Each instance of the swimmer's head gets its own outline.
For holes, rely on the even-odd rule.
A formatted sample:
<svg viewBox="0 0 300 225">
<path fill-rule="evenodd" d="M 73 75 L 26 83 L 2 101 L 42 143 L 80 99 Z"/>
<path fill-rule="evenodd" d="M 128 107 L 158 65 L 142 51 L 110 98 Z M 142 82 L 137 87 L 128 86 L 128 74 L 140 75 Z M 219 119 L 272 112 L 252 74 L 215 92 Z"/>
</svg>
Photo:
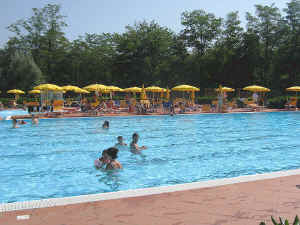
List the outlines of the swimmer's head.
<svg viewBox="0 0 300 225">
<path fill-rule="evenodd" d="M 104 121 L 103 126 L 104 127 L 108 128 L 109 126 L 109 121 L 105 120 L 107 121 Z"/>
<path fill-rule="evenodd" d="M 123 137 L 122 136 L 118 136 L 117 139 L 119 143 L 122 143 L 123 141 Z"/>
<path fill-rule="evenodd" d="M 109 157 L 110 158 L 113 160 L 117 158 L 118 149 L 113 147 L 110 148 L 106 150 L 107 152 L 107 154 Z"/>
<path fill-rule="evenodd" d="M 137 142 L 139 137 L 138 133 L 134 133 L 132 136 L 133 141 L 136 142 Z"/>
<path fill-rule="evenodd" d="M 107 150 L 103 150 L 102 155 L 103 158 L 107 158 L 108 154 L 107 155 Z"/>
</svg>

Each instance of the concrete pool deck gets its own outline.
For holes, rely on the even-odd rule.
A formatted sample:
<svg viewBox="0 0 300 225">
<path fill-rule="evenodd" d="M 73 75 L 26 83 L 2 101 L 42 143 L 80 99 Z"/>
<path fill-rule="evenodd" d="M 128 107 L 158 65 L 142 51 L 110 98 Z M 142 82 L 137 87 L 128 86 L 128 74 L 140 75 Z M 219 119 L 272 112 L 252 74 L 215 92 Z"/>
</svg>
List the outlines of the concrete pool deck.
<svg viewBox="0 0 300 225">
<path fill-rule="evenodd" d="M 293 221 L 296 214 L 300 214 L 300 170 L 291 170 L 264 174 L 252 175 L 233 178 L 200 182 L 164 187 L 142 189 L 66 198 L 4 204 L 0 205 L 0 225 L 40 225 L 44 224 L 51 225 L 117 225 L 121 224 L 132 225 L 197 225 L 201 224 L 228 225 L 254 225 L 264 221 L 272 225 L 271 218 L 272 214 L 278 220 L 279 216 Z"/>
</svg>

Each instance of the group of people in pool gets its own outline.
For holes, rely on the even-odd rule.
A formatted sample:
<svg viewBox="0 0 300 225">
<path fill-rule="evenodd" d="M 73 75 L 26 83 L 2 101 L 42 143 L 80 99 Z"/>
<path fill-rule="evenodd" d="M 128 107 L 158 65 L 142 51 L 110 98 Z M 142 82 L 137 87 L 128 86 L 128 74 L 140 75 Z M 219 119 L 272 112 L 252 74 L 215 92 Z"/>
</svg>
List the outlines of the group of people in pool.
<svg viewBox="0 0 300 225">
<path fill-rule="evenodd" d="M 122 136 L 118 136 L 117 140 L 118 140 L 117 144 L 115 144 L 115 146 L 102 151 L 102 155 L 99 159 L 95 160 L 94 164 L 97 169 L 101 168 L 105 168 L 106 170 L 121 169 L 123 168 L 121 164 L 117 159 L 119 150 L 120 148 L 121 150 L 122 146 L 127 146 L 127 144 L 123 142 L 123 138 Z M 129 146 L 132 153 L 136 154 L 140 153 L 140 151 L 147 149 L 147 148 L 148 147 L 144 146 L 139 147 L 138 145 L 139 135 L 135 132 L 132 136 L 132 141 Z M 107 129 L 109 128 L 109 123 L 108 121 L 104 121 L 102 128 Z"/>
<path fill-rule="evenodd" d="M 23 125 L 27 124 L 27 122 L 23 120 L 17 120 L 16 118 L 12 117 L 12 122 L 13 128 L 19 128 L 18 124 L 19 125 Z M 31 121 L 32 119 L 32 124 L 36 125 L 36 124 L 40 123 L 39 122 L 38 118 L 33 115 L 32 116 Z"/>
</svg>

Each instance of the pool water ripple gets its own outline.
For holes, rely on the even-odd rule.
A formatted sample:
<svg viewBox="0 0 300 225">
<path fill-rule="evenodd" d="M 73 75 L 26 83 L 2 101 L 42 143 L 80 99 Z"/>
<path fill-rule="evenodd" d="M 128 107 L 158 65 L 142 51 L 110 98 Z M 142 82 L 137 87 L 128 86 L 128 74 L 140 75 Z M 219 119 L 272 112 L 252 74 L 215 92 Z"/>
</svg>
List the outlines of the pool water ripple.
<svg viewBox="0 0 300 225">
<path fill-rule="evenodd" d="M 284 170 L 300 168 L 300 140 L 298 136 L 300 129 L 300 112 L 282 112 L 275 113 L 219 114 L 162 116 L 116 117 L 92 118 L 54 119 L 40 120 L 39 126 L 33 126 L 30 122 L 18 129 L 11 129 L 11 121 L 0 121 L 0 199 L 1 203 L 98 193 L 192 182 Z M 140 144 L 149 148 L 138 155 L 132 154 L 127 146 L 119 150 L 119 160 L 125 169 L 119 171 L 96 170 L 93 166 L 93 161 L 100 156 L 102 150 L 112 146 L 116 143 L 116 137 L 122 135 L 126 143 L 130 143 L 133 132 L 138 132 L 140 136 Z M 110 120 L 110 130 L 104 130 L 100 127 L 105 120 Z"/>
</svg>

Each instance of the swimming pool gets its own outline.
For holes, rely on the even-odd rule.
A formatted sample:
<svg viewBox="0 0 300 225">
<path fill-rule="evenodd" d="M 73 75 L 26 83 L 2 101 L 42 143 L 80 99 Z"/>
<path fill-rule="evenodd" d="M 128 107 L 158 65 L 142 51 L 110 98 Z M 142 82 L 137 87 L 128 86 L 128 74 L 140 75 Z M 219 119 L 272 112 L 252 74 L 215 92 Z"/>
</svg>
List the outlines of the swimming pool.
<svg viewBox="0 0 300 225">
<path fill-rule="evenodd" d="M 28 112 L 22 109 L 17 109 L 13 110 L 6 110 L 0 111 L 0 117 L 4 118 L 4 119 L 9 116 L 20 115 L 24 115 L 28 114 Z"/>
<path fill-rule="evenodd" d="M 39 126 L 33 126 L 29 123 L 18 129 L 12 129 L 11 121 L 0 121 L 0 203 L 6 203 L 11 202 L 88 194 L 169 185 L 245 175 L 300 168 L 300 141 L 299 137 L 300 125 L 300 112 L 277 112 L 274 113 L 216 114 L 161 116 L 116 117 L 88 118 L 48 119 L 40 120 Z M 122 135 L 128 144 L 133 132 L 138 132 L 140 136 L 139 144 L 149 146 L 141 155 L 133 155 L 126 148 L 119 151 L 119 160 L 125 168 L 121 171 L 106 172 L 97 170 L 93 167 L 93 162 L 100 154 L 103 149 L 110 147 L 116 143 L 116 137 Z M 101 126 L 104 120 L 110 120 L 110 130 L 102 130 Z"/>
</svg>

